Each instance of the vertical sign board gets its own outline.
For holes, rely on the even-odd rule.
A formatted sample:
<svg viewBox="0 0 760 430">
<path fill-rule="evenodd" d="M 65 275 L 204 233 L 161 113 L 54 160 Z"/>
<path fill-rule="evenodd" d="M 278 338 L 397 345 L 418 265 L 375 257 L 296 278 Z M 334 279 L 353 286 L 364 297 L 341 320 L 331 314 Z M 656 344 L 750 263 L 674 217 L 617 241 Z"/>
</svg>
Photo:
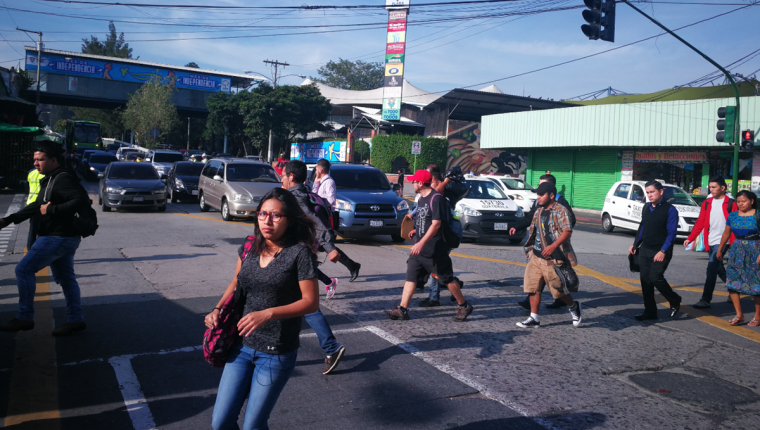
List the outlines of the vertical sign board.
<svg viewBox="0 0 760 430">
<path fill-rule="evenodd" d="M 412 144 L 412 155 L 420 155 L 421 153 L 421 142 L 419 141 L 413 141 Z"/>
<path fill-rule="evenodd" d="M 389 12 L 386 42 L 385 67 L 385 73 L 383 93 L 382 114 L 382 120 L 399 121 L 402 101 L 402 91 L 404 70 L 407 18 L 409 10 L 409 0 L 386 0 L 386 8 Z"/>
</svg>

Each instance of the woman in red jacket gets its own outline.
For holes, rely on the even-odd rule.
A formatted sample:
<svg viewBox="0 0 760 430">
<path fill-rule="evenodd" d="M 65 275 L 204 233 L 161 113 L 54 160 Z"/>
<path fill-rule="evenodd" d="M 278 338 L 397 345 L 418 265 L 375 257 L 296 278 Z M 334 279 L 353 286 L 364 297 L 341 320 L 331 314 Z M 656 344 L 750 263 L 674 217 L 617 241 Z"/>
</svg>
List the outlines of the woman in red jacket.
<svg viewBox="0 0 760 430">
<path fill-rule="evenodd" d="M 726 221 L 729 213 L 738 210 L 735 200 L 726 195 L 727 184 L 721 176 L 710 177 L 708 186 L 712 196 L 705 200 L 702 205 L 699 216 L 691 233 L 683 245 L 686 246 L 695 241 L 699 234 L 703 233 L 705 247 L 709 256 L 705 281 L 702 298 L 692 307 L 699 309 L 709 308 L 716 282 L 717 276 L 726 283 L 726 271 L 722 261 L 716 258 L 721 238 L 726 226 Z M 730 235 L 730 243 L 734 243 L 734 234 Z"/>
</svg>

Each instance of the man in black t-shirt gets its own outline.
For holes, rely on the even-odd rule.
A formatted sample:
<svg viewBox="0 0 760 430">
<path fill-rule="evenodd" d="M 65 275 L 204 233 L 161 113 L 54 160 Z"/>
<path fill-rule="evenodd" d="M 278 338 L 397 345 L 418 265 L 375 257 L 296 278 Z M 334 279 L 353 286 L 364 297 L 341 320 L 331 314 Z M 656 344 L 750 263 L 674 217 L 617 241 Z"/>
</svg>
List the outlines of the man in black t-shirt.
<svg viewBox="0 0 760 430">
<path fill-rule="evenodd" d="M 416 286 L 417 280 L 428 273 L 437 278 L 439 283 L 447 286 L 459 305 L 455 321 L 465 321 L 468 315 L 472 312 L 473 308 L 464 298 L 461 291 L 461 286 L 454 277 L 452 264 L 449 254 L 450 250 L 443 238 L 441 229 L 446 227 L 443 223 L 449 223 L 449 209 L 444 197 L 433 190 L 430 185 L 432 180 L 431 173 L 425 170 L 419 170 L 409 179 L 420 196 L 415 217 L 415 229 L 410 232 L 409 239 L 414 242 L 407 264 L 406 278 L 400 306 L 384 313 L 392 320 L 409 320 L 408 307 Z"/>
</svg>

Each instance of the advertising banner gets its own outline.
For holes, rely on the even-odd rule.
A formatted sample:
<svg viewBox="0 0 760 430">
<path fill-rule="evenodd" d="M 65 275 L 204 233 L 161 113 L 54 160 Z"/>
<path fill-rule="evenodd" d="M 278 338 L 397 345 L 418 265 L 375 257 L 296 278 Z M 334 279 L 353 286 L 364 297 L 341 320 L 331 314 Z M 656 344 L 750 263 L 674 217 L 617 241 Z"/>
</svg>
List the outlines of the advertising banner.
<svg viewBox="0 0 760 430">
<path fill-rule="evenodd" d="M 388 98 L 401 98 L 402 90 L 403 89 L 399 86 L 397 87 L 385 87 L 383 93 L 383 97 L 387 99 Z"/>
<path fill-rule="evenodd" d="M 403 54 L 405 51 L 405 43 L 388 43 L 386 49 L 386 55 L 391 54 Z"/>
<path fill-rule="evenodd" d="M 388 23 L 386 41 L 385 72 L 383 97 L 382 120 L 399 121 L 401 117 L 403 82 L 407 21 L 409 0 L 386 0 L 386 7 L 390 9 L 392 7 L 397 9 L 388 11 Z"/>
<path fill-rule="evenodd" d="M 402 20 L 406 21 L 407 17 L 407 11 L 405 10 L 394 10 L 389 12 L 389 21 L 395 21 Z"/>
<path fill-rule="evenodd" d="M 40 71 L 53 74 L 63 74 L 67 75 L 137 83 L 144 83 L 155 77 L 160 79 L 178 88 L 217 92 L 230 92 L 231 84 L 230 78 L 206 75 L 189 72 L 155 68 L 123 63 L 98 60 L 70 58 L 54 54 L 44 54 L 40 62 Z M 37 70 L 37 54 L 27 53 L 26 64 L 26 70 Z"/>
<path fill-rule="evenodd" d="M 657 151 L 636 151 L 634 159 L 636 163 L 686 163 L 705 164 L 709 163 L 708 154 L 706 151 L 691 151 L 679 152 Z"/>
<path fill-rule="evenodd" d="M 385 120 L 393 120 L 397 121 L 400 120 L 400 99 L 394 98 L 387 98 L 383 100 L 382 119 Z"/>
<path fill-rule="evenodd" d="M 394 76 L 399 77 L 403 75 L 403 64 L 386 64 L 385 67 L 385 76 Z"/>
<path fill-rule="evenodd" d="M 410 0 L 386 0 L 386 9 L 407 9 L 409 8 Z"/>
<path fill-rule="evenodd" d="M 406 31 L 399 31 L 397 32 L 388 32 L 387 35 L 387 43 L 400 43 L 405 42 Z"/>
<path fill-rule="evenodd" d="M 394 64 L 403 63 L 404 61 L 404 54 L 386 54 L 386 64 Z"/>
<path fill-rule="evenodd" d="M 388 32 L 393 32 L 406 31 L 406 21 L 390 21 L 388 24 Z"/>
<path fill-rule="evenodd" d="M 402 85 L 402 79 L 396 78 L 398 77 L 393 76 L 389 77 L 388 76 L 384 77 L 384 87 L 401 87 Z"/>
</svg>

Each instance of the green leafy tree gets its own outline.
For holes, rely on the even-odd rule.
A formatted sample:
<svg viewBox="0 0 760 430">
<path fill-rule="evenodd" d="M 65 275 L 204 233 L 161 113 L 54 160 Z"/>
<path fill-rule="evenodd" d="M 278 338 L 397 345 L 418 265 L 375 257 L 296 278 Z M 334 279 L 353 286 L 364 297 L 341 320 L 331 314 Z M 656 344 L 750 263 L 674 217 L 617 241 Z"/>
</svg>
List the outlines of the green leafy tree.
<svg viewBox="0 0 760 430">
<path fill-rule="evenodd" d="M 243 146 L 247 138 L 245 131 L 244 115 L 241 110 L 241 102 L 251 99 L 255 95 L 248 91 L 242 91 L 235 94 L 221 93 L 215 93 L 207 98 L 206 104 L 209 114 L 206 120 L 206 125 L 203 136 L 207 139 L 211 140 L 215 137 L 223 137 L 226 133 L 228 137 L 228 144 L 232 142 L 232 147 L 237 149 Z M 238 152 L 234 149 L 228 148 L 228 151 Z"/>
<path fill-rule="evenodd" d="M 194 62 L 190 62 L 184 65 L 186 66 L 183 67 L 200 68 L 198 64 Z"/>
<path fill-rule="evenodd" d="M 116 29 L 114 23 L 110 21 L 109 26 L 109 32 L 106 36 L 106 40 L 102 42 L 95 36 L 90 36 L 90 39 L 82 39 L 83 42 L 81 48 L 82 53 L 105 56 L 123 58 L 132 58 L 132 50 L 125 41 L 123 32 L 117 36 Z"/>
<path fill-rule="evenodd" d="M 141 86 L 141 88 L 130 97 L 122 117 L 125 126 L 134 130 L 139 141 L 149 147 L 153 147 L 168 135 L 175 123 L 179 121 L 176 108 L 172 101 L 172 95 L 174 88 L 161 80 L 154 78 Z M 158 129 L 158 136 L 152 136 L 151 131 Z"/>
<path fill-rule="evenodd" d="M 339 58 L 338 62 L 331 61 L 317 70 L 320 77 L 311 79 L 317 82 L 336 88 L 351 90 L 370 90 L 382 87 L 384 83 L 384 65 L 380 62 L 365 62 L 360 60 L 354 61 Z"/>
<path fill-rule="evenodd" d="M 67 131 L 67 121 L 63 119 L 56 121 L 52 130 L 58 133 L 65 134 Z"/>
</svg>

